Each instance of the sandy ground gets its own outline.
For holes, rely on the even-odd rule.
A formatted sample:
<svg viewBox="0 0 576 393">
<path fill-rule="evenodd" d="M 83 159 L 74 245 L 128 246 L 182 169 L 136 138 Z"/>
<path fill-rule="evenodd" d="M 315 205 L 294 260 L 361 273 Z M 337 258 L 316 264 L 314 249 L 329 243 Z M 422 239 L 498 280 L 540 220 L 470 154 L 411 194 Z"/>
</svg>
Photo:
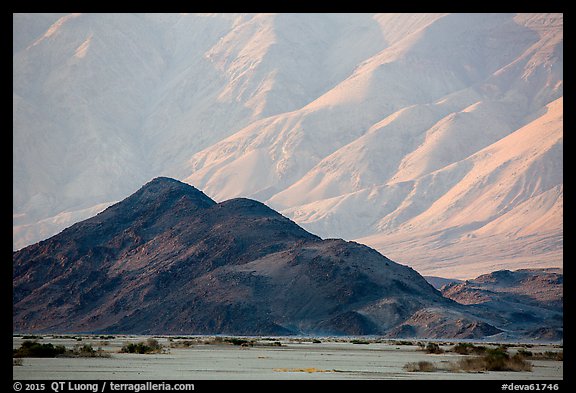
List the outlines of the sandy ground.
<svg viewBox="0 0 576 393">
<path fill-rule="evenodd" d="M 281 379 L 436 379 L 446 380 L 459 379 L 544 380 L 563 380 L 563 362 L 548 360 L 532 360 L 533 369 L 529 372 L 494 372 L 472 373 L 460 371 L 409 372 L 403 368 L 408 362 L 429 361 L 440 369 L 448 369 L 451 362 L 456 362 L 463 356 L 452 352 L 440 354 L 427 354 L 416 345 L 401 345 L 391 341 L 362 344 L 333 340 L 320 343 L 286 338 L 278 338 L 282 345 L 274 346 L 271 340 L 258 340 L 254 346 L 246 348 L 229 344 L 197 344 L 184 348 L 169 347 L 184 339 L 156 338 L 165 348 L 165 353 L 155 354 L 127 354 L 118 352 L 125 343 L 143 341 L 147 337 L 131 337 L 117 336 L 113 339 L 103 339 L 84 336 L 81 342 L 73 338 L 56 338 L 46 336 L 38 342 L 65 346 L 70 349 L 76 344 L 91 344 L 95 350 L 100 347 L 112 356 L 105 358 L 24 358 L 21 366 L 13 366 L 13 379 L 69 380 L 73 379 L 106 380 L 138 379 L 149 380 L 175 380 L 248 379 L 252 380 Z M 558 351 L 563 349 L 555 346 L 535 346 L 528 349 L 533 352 Z M 13 337 L 13 348 L 19 348 L 24 339 L 20 337 Z M 441 347 L 447 350 L 453 346 L 446 344 Z M 514 348 L 509 348 L 509 352 L 513 354 Z"/>
</svg>

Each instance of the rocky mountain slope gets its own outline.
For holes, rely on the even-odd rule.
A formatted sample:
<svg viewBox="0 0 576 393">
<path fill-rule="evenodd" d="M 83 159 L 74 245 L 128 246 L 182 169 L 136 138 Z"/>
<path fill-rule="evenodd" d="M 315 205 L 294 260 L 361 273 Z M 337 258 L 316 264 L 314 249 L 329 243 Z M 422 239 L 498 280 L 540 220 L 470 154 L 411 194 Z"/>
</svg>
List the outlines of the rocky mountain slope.
<svg viewBox="0 0 576 393">
<path fill-rule="evenodd" d="M 561 269 L 521 269 L 516 271 L 501 270 L 480 276 L 473 280 L 468 280 L 463 283 L 453 283 L 445 285 L 440 289 L 443 295 L 460 303 L 472 306 L 476 315 L 481 315 L 495 322 L 503 331 L 502 336 L 506 337 L 508 333 L 521 331 L 525 337 L 536 337 L 553 341 L 563 338 L 563 273 Z"/>
<path fill-rule="evenodd" d="M 360 241 L 425 274 L 466 280 L 502 268 L 563 266 L 563 14 L 314 14 L 15 14 L 13 57 L 13 184 L 14 250 L 47 238 L 73 223 L 94 215 L 156 176 L 170 176 L 196 186 L 218 201 L 242 196 L 262 201 L 319 236 Z"/>
<path fill-rule="evenodd" d="M 407 314 L 430 303 L 446 304 L 452 302 L 445 299 L 412 269 L 394 263 L 368 247 L 339 240 L 322 240 L 259 202 L 241 198 L 229 200 L 218 204 L 193 187 L 169 178 L 156 178 L 129 197 L 92 218 L 73 225 L 54 237 L 14 253 L 14 331 L 97 331 L 139 333 L 198 333 L 263 334 L 330 333 L 367 334 L 382 332 L 405 318 Z M 362 308 L 377 302 L 384 302 L 373 313 L 363 312 Z"/>
<path fill-rule="evenodd" d="M 506 321 L 445 297 L 413 269 L 394 262 L 367 246 L 338 239 L 322 239 L 304 230 L 292 221 L 261 203 L 251 199 L 237 198 L 217 203 L 196 188 L 170 178 L 155 178 L 125 199 L 93 217 L 75 224 L 55 236 L 15 252 L 13 258 L 13 328 L 15 332 L 85 332 L 175 334 L 245 334 L 384 335 L 394 337 L 481 338 L 502 333 L 493 321 L 503 325 Z"/>
</svg>

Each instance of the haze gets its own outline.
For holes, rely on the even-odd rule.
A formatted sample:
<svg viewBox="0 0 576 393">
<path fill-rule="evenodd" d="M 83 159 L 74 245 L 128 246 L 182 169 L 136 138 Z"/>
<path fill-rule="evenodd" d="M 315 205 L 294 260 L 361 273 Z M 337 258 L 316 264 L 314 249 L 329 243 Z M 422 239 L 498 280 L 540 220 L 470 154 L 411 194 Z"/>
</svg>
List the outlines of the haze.
<svg viewBox="0 0 576 393">
<path fill-rule="evenodd" d="M 397 262 L 414 267 L 420 274 L 465 279 L 500 269 L 563 267 L 563 14 L 13 14 L 13 246 L 15 250 L 46 238 L 128 196 L 153 177 L 168 176 L 190 183 L 218 202 L 239 196 L 260 200 L 319 236 L 342 238 L 367 244 Z"/>
</svg>

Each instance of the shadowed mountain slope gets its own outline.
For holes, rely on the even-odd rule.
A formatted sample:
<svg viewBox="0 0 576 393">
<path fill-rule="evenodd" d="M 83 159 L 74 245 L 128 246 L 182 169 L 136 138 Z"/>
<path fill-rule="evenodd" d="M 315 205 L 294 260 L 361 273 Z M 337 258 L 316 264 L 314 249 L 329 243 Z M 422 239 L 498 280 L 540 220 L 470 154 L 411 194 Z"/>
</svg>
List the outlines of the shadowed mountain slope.
<svg viewBox="0 0 576 393">
<path fill-rule="evenodd" d="M 382 298 L 395 299 L 406 307 L 393 321 L 402 320 L 405 315 L 431 301 L 445 303 L 445 299 L 412 269 L 394 263 L 368 247 L 339 240 L 321 240 L 260 202 L 239 197 L 218 204 L 192 186 L 167 178 L 155 178 L 129 197 L 91 218 L 73 225 L 51 238 L 14 253 L 14 331 L 102 331 L 134 333 L 191 333 L 282 334 L 308 332 L 343 333 L 381 333 L 384 327 L 368 315 L 359 312 L 360 307 Z"/>
</svg>

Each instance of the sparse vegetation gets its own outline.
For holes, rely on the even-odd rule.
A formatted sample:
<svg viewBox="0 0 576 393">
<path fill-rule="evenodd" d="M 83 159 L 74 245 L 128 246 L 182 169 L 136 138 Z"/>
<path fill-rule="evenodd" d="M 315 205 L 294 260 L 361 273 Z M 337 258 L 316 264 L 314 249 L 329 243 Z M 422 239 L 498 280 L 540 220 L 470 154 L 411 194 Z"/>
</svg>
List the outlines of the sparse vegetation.
<svg viewBox="0 0 576 393">
<path fill-rule="evenodd" d="M 421 342 L 405 340 L 394 340 L 386 343 L 393 345 L 417 346 L 426 353 L 431 354 L 451 353 L 449 357 L 457 361 L 451 361 L 442 357 L 429 357 L 432 361 L 415 361 L 404 364 L 403 369 L 408 372 L 474 372 L 503 371 L 526 372 L 532 371 L 532 360 L 563 361 L 563 353 L 561 347 L 546 347 L 552 349 L 544 351 L 545 346 L 539 350 L 519 344 L 500 345 L 496 343 L 485 343 L 485 346 L 468 342 L 453 343 L 439 342 Z M 281 343 L 278 338 L 268 337 L 263 338 L 214 336 L 183 336 L 167 338 L 171 348 L 187 348 L 197 345 L 216 344 L 226 346 L 255 347 L 281 347 L 285 343 L 300 343 L 343 342 L 357 344 L 366 344 L 379 342 L 372 339 L 343 337 L 333 338 L 307 338 L 295 337 L 283 338 Z M 84 342 L 74 342 L 79 336 L 65 336 L 68 348 L 63 345 L 27 340 L 23 341 L 20 348 L 13 350 L 13 367 L 22 366 L 24 357 L 40 358 L 63 357 L 111 357 L 110 351 L 105 351 L 97 345 L 102 345 L 102 341 L 94 341 L 90 344 L 90 336 L 84 336 Z M 168 350 L 156 338 L 149 338 L 145 341 L 126 343 L 119 352 L 139 354 L 160 353 Z M 340 370 L 326 370 L 305 367 L 276 369 L 273 371 L 296 372 L 336 372 Z M 95 336 L 91 338 L 108 338 L 113 336 Z M 258 356 L 260 360 L 268 356 Z M 49 336 L 43 341 L 50 341 Z"/>
<path fill-rule="evenodd" d="M 75 341 L 77 337 L 67 335 L 64 341 L 52 340 L 52 336 L 45 336 L 43 341 L 17 340 L 18 345 L 22 343 L 21 348 L 14 350 L 13 366 L 15 375 L 24 371 L 30 366 L 34 366 L 36 361 L 26 361 L 23 357 L 81 357 L 85 358 L 118 356 L 129 362 L 131 357 L 115 355 L 118 351 L 135 354 L 167 352 L 171 348 L 184 348 L 178 350 L 184 356 L 187 348 L 209 344 L 219 344 L 218 354 L 223 350 L 236 351 L 243 347 L 260 347 L 264 352 L 257 352 L 258 359 L 276 359 L 284 344 L 292 350 L 305 352 L 308 346 L 300 346 L 299 343 L 316 343 L 317 349 L 321 342 L 327 343 L 329 351 L 331 342 L 362 344 L 373 344 L 379 341 L 369 337 L 289 337 L 201 336 L 165 337 L 144 338 L 135 336 L 117 336 L 111 344 L 113 349 L 106 347 L 103 351 L 100 339 L 109 337 L 96 335 L 92 336 L 84 335 L 82 343 Z M 435 373 L 495 373 L 499 371 L 516 372 L 521 375 L 526 375 L 540 366 L 551 369 L 557 369 L 556 365 L 547 367 L 542 361 L 556 362 L 563 360 L 562 348 L 542 345 L 528 347 L 521 344 L 500 345 L 495 342 L 457 342 L 394 340 L 381 340 L 387 350 L 396 348 L 406 360 L 398 365 L 402 370 L 395 370 L 420 378 Z M 270 362 L 275 372 L 310 373 L 331 373 L 340 372 L 353 373 L 357 371 L 336 370 L 336 364 L 318 368 L 318 364 L 286 364 Z M 351 349 L 349 345 L 338 349 L 338 351 Z M 394 351 L 387 351 L 387 355 L 394 356 Z M 122 337 L 127 337 L 126 342 L 122 344 Z M 441 355 L 424 355 L 427 353 Z M 261 360 L 263 365 L 268 361 Z"/>
<path fill-rule="evenodd" d="M 532 352 L 527 350 L 523 348 L 519 350 L 518 349 L 517 354 L 525 358 L 528 357 L 532 357 L 533 355 L 533 353 Z"/>
<path fill-rule="evenodd" d="M 13 357 L 16 358 L 30 357 L 41 358 L 48 358 L 55 357 L 62 354 L 66 352 L 66 348 L 62 345 L 54 345 L 50 343 L 46 344 L 41 344 L 37 342 L 33 341 L 24 341 L 21 345 L 21 347 L 13 350 Z"/>
<path fill-rule="evenodd" d="M 506 347 L 500 347 L 496 348 L 488 348 L 483 356 L 461 359 L 458 363 L 459 368 L 465 371 L 471 372 L 492 371 L 531 371 L 532 367 L 531 363 L 525 360 L 522 355 L 518 354 L 511 356 L 508 353 Z"/>
<path fill-rule="evenodd" d="M 457 353 L 467 355 L 474 354 L 478 356 L 467 356 L 461 359 L 457 362 L 450 362 L 442 367 L 426 361 L 415 362 L 411 362 L 404 365 L 405 370 L 411 372 L 423 372 L 444 371 L 459 372 L 457 371 L 474 372 L 497 371 L 514 371 L 518 372 L 527 371 L 532 371 L 532 366 L 530 362 L 525 360 L 526 353 L 521 350 L 511 356 L 507 351 L 508 346 L 501 346 L 494 348 L 488 348 L 467 343 L 459 343 L 454 346 L 453 351 Z M 431 350 L 429 353 L 438 353 L 436 346 L 429 343 L 426 347 L 426 351 Z"/>
<path fill-rule="evenodd" d="M 76 344 L 72 350 L 67 350 L 60 356 L 65 357 L 108 357 L 112 356 L 109 353 L 105 352 L 100 348 L 94 350 L 91 344 L 82 344 L 84 345 Z"/>
<path fill-rule="evenodd" d="M 351 343 L 354 344 L 370 344 L 370 342 L 366 340 L 356 339 L 351 340 Z"/>
<path fill-rule="evenodd" d="M 170 340 L 170 348 L 188 348 L 196 344 L 197 344 L 197 342 L 190 340 L 176 341 Z"/>
<path fill-rule="evenodd" d="M 563 361 L 563 351 L 557 352 L 553 351 L 537 352 L 533 353 L 528 351 L 526 351 L 530 353 L 528 354 L 523 353 L 522 355 L 526 357 L 529 357 L 534 360 L 548 360 Z"/>
<path fill-rule="evenodd" d="M 475 354 L 479 355 L 485 353 L 486 349 L 486 347 L 482 346 L 477 346 L 471 343 L 458 343 L 453 347 L 452 351 L 459 354 L 466 355 Z"/>
<path fill-rule="evenodd" d="M 215 344 L 223 344 L 224 342 L 224 338 L 222 337 L 217 336 L 215 337 L 202 340 L 202 344 L 210 345 Z"/>
<path fill-rule="evenodd" d="M 107 357 L 111 356 L 100 349 L 94 350 L 90 344 L 76 345 L 72 350 L 68 350 L 62 345 L 54 345 L 50 343 L 42 344 L 32 341 L 24 341 L 21 345 L 21 347 L 13 350 L 13 358 L 22 358 L 26 357 L 37 358 L 72 357 Z"/>
<path fill-rule="evenodd" d="M 34 335 L 26 335 L 22 336 L 23 339 L 32 340 L 44 339 L 43 338 L 42 336 Z"/>
<path fill-rule="evenodd" d="M 559 352 L 546 351 L 545 354 L 547 357 L 546 359 L 561 361 L 563 361 L 563 351 Z"/>
<path fill-rule="evenodd" d="M 425 349 L 426 353 L 433 354 L 440 354 L 444 353 L 444 350 L 440 348 L 440 347 L 437 343 L 431 342 L 430 342 L 426 345 Z"/>
<path fill-rule="evenodd" d="M 233 338 L 227 338 L 223 341 L 231 343 L 234 345 L 237 345 L 245 347 L 250 346 L 250 347 L 254 345 L 254 344 L 253 340 L 250 340 L 232 337 Z"/>
<path fill-rule="evenodd" d="M 284 345 L 281 342 L 273 338 L 249 339 L 234 337 L 215 337 L 206 339 L 206 338 L 188 338 L 184 340 L 170 340 L 170 348 L 188 348 L 194 345 L 232 345 L 239 346 L 244 348 L 258 346 L 267 346 L 280 347 Z"/>
<path fill-rule="evenodd" d="M 150 338 L 145 341 L 146 342 L 131 343 L 124 345 L 121 349 L 121 353 L 134 353 L 141 354 L 158 353 L 162 352 L 163 347 L 156 339 Z"/>
</svg>

